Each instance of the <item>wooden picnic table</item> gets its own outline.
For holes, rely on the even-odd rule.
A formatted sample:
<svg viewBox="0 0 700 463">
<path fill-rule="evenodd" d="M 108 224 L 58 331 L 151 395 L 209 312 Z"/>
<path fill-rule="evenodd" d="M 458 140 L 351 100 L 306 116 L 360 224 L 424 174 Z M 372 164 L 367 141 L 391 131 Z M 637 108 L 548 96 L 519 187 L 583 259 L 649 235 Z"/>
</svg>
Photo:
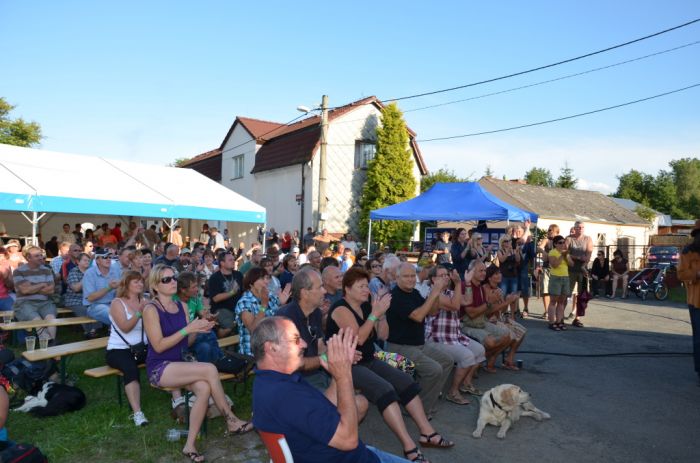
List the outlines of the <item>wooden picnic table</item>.
<svg viewBox="0 0 700 463">
<path fill-rule="evenodd" d="M 59 371 L 61 379 L 61 383 L 65 383 L 66 369 L 66 359 L 72 355 L 93 350 L 102 349 L 107 347 L 109 337 L 103 337 L 94 339 L 64 344 L 50 347 L 44 350 L 36 349 L 30 352 L 26 351 L 22 353 L 24 358 L 32 362 L 56 358 L 60 358 Z"/>
<path fill-rule="evenodd" d="M 58 307 L 57 312 L 58 315 L 71 314 L 73 313 L 73 311 L 67 308 L 59 308 Z M 14 310 L 10 310 L 8 311 L 0 311 L 0 317 L 7 316 L 13 316 L 14 314 Z"/>
<path fill-rule="evenodd" d="M 96 320 L 89 317 L 69 317 L 65 318 L 58 318 L 50 320 L 34 320 L 17 322 L 13 322 L 6 324 L 4 323 L 0 324 L 0 329 L 7 330 L 7 331 L 24 329 L 27 330 L 39 328 L 54 327 L 76 325 L 96 322 Z"/>
</svg>

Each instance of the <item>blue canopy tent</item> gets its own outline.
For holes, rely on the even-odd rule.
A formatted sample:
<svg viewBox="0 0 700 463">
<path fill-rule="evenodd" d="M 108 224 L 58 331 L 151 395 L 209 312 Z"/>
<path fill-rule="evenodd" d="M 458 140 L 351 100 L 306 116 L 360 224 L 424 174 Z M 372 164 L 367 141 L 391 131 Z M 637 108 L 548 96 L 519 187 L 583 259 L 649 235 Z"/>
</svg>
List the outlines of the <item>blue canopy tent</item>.
<svg viewBox="0 0 700 463">
<path fill-rule="evenodd" d="M 368 251 L 371 240 L 372 220 L 406 220 L 410 221 L 431 220 L 453 221 L 454 222 L 476 220 L 537 221 L 538 215 L 509 204 L 495 196 L 486 190 L 477 182 L 463 182 L 461 183 L 438 183 L 422 194 L 407 201 L 370 212 L 368 240 Z"/>
</svg>

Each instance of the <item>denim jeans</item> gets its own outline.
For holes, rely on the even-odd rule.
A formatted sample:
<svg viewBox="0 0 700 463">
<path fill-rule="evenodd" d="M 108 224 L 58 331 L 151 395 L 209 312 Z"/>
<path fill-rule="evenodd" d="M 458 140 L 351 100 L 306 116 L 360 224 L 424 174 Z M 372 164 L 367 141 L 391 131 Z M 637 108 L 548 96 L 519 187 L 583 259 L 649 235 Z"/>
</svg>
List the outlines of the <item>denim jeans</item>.
<svg viewBox="0 0 700 463">
<path fill-rule="evenodd" d="M 96 320 L 106 325 L 106 326 L 110 326 L 111 324 L 109 317 L 109 304 L 93 304 L 89 306 L 87 312 L 87 316 Z"/>
<path fill-rule="evenodd" d="M 405 463 L 409 461 L 409 460 L 394 455 L 380 450 L 366 444 L 367 449 L 376 455 L 381 463 Z"/>
<path fill-rule="evenodd" d="M 519 277 L 502 277 L 502 280 L 499 286 L 504 296 L 514 293 L 518 290 L 518 283 Z"/>
<path fill-rule="evenodd" d="M 700 308 L 697 308 L 691 305 L 688 305 L 692 331 L 693 354 L 694 362 L 694 367 L 696 372 L 700 377 Z"/>
</svg>

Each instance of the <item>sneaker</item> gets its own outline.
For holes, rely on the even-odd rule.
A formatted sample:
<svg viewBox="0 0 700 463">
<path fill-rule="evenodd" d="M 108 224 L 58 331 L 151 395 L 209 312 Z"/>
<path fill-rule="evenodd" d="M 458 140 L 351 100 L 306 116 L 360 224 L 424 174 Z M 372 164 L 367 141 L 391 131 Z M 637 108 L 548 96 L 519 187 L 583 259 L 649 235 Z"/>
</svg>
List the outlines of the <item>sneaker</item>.
<svg viewBox="0 0 700 463">
<path fill-rule="evenodd" d="M 136 426 L 144 426 L 148 424 L 149 423 L 143 412 L 140 411 L 135 413 L 131 416 Z"/>
<path fill-rule="evenodd" d="M 172 408 L 175 409 L 179 406 L 182 405 L 184 405 L 185 400 L 185 396 L 181 396 L 175 399 L 171 399 Z"/>
</svg>

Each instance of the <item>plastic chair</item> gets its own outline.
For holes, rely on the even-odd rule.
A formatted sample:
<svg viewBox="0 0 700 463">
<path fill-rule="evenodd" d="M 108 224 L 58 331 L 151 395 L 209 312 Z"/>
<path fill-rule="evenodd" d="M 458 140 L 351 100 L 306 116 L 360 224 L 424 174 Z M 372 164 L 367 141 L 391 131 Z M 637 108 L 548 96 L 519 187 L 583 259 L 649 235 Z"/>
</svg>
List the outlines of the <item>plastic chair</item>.
<svg viewBox="0 0 700 463">
<path fill-rule="evenodd" d="M 293 463 L 294 461 L 289 447 L 285 437 L 283 434 L 270 433 L 259 430 L 257 430 L 270 455 L 271 459 L 271 463 Z"/>
</svg>

